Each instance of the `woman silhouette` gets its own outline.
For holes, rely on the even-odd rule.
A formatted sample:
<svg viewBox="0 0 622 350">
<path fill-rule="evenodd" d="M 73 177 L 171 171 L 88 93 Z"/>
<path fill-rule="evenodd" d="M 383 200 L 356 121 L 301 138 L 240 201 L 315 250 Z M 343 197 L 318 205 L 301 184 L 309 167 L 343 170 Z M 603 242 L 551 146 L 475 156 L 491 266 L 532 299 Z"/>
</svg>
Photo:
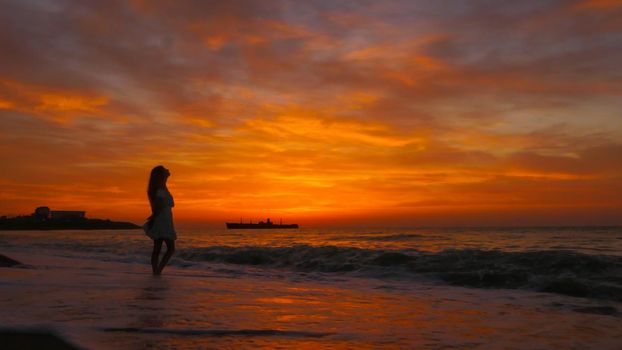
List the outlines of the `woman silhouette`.
<svg viewBox="0 0 622 350">
<path fill-rule="evenodd" d="M 152 213 L 143 227 L 146 233 L 154 242 L 151 260 L 152 270 L 154 275 L 160 275 L 162 271 L 175 251 L 175 239 L 177 238 L 173 223 L 172 210 L 174 203 L 173 198 L 166 185 L 167 180 L 170 175 L 169 170 L 160 165 L 153 168 L 151 172 L 147 191 Z M 166 244 L 167 250 L 161 261 L 158 262 L 163 240 Z"/>
</svg>

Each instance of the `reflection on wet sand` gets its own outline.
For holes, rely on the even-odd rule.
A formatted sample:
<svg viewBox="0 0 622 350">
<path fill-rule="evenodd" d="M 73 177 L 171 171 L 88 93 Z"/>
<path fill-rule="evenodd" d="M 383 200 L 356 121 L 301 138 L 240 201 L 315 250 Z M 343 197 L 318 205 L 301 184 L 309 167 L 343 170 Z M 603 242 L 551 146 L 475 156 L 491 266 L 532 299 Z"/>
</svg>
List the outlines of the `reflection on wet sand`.
<svg viewBox="0 0 622 350">
<path fill-rule="evenodd" d="M 134 309 L 137 317 L 134 327 L 164 327 L 169 312 L 166 306 L 166 300 L 169 295 L 170 281 L 159 277 L 147 276 L 144 281 L 145 285 L 139 289 L 140 292 L 135 299 L 128 300 L 127 307 L 129 310 Z"/>
</svg>

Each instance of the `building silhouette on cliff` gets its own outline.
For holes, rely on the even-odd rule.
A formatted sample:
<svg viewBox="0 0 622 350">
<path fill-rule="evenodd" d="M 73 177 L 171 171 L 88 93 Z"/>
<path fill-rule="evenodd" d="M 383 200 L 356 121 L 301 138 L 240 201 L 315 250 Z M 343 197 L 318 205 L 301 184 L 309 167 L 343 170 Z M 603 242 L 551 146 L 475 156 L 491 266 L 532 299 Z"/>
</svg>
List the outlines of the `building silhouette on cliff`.
<svg viewBox="0 0 622 350">
<path fill-rule="evenodd" d="M 85 219 L 85 211 L 74 211 L 54 210 L 50 210 L 50 208 L 46 206 L 37 207 L 32 215 L 32 216 L 42 220 L 68 220 Z"/>
</svg>

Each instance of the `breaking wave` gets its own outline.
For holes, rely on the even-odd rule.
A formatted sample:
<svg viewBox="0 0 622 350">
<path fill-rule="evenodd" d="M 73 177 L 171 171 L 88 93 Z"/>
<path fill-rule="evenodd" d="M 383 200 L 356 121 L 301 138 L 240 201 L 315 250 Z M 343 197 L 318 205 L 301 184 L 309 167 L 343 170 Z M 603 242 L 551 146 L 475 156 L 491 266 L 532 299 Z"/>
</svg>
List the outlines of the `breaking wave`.
<svg viewBox="0 0 622 350">
<path fill-rule="evenodd" d="M 469 249 L 459 250 L 447 250 L 435 253 L 421 252 L 412 250 L 396 251 L 330 246 L 297 245 L 289 247 L 238 247 L 218 246 L 187 249 L 180 252 L 179 256 L 186 260 L 290 269 L 297 271 L 333 273 L 355 273 L 366 276 L 384 278 L 405 278 L 428 277 L 454 285 L 481 288 L 497 288 L 526 289 L 582 297 L 622 301 L 622 257 L 602 255 L 591 255 L 565 250 L 556 250 L 517 252 Z"/>
<path fill-rule="evenodd" d="M 395 242 L 415 240 L 415 239 L 424 238 L 424 236 L 417 234 L 404 234 L 382 235 L 377 235 L 372 233 L 365 235 L 339 236 L 332 237 L 332 239 L 337 240 L 342 240 L 366 241 L 387 242 Z M 430 238 L 430 236 L 427 237 Z"/>
</svg>

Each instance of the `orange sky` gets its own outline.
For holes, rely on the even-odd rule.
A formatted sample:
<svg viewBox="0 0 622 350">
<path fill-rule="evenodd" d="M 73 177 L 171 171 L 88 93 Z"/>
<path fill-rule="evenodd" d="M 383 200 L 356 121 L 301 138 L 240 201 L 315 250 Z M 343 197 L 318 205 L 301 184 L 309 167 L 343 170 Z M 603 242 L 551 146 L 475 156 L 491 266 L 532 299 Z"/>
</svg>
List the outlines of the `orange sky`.
<svg viewBox="0 0 622 350">
<path fill-rule="evenodd" d="M 226 220 L 272 217 L 305 224 L 384 225 L 389 219 L 393 225 L 495 225 L 622 224 L 622 34 L 622 1 L 498 1 L 436 1 L 231 1 L 223 2 L 189 1 L 29 2 L 5 1 L 0 16 L 0 215 L 30 213 L 37 206 L 86 210 L 88 216 L 141 221 L 149 214 L 145 191 L 150 168 L 161 163 L 171 169 L 170 188 L 176 200 L 175 217 L 181 225 L 201 222 L 219 224 Z"/>
</svg>

